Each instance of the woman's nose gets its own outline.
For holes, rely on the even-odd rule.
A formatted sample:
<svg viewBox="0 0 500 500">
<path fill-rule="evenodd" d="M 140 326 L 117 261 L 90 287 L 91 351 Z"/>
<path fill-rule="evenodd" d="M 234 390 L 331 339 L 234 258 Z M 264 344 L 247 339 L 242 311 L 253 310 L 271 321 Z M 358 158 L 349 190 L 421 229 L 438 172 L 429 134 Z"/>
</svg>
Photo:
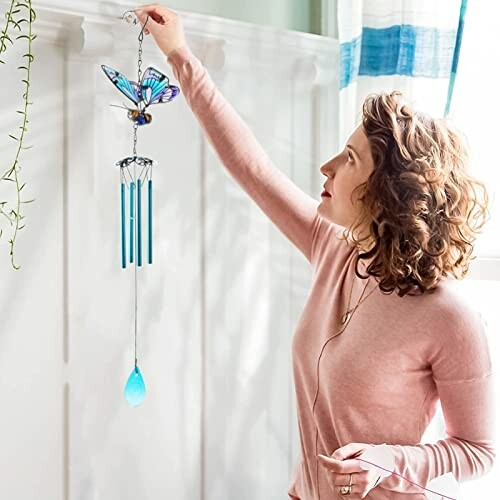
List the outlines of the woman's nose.
<svg viewBox="0 0 500 500">
<path fill-rule="evenodd" d="M 324 164 L 320 169 L 321 173 L 327 177 L 332 176 L 334 169 L 334 159 L 331 159 L 331 160 Z"/>
</svg>

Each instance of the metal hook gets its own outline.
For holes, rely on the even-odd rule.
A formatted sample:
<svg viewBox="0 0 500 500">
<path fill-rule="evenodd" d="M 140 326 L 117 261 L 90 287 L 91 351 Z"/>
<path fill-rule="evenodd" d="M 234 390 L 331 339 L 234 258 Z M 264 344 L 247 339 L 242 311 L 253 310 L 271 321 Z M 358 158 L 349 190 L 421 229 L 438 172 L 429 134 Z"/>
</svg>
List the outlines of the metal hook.
<svg viewBox="0 0 500 500">
<path fill-rule="evenodd" d="M 143 32 L 146 26 L 149 19 L 149 15 L 147 15 L 146 20 L 138 37 L 138 39 L 142 41 L 143 37 Z"/>
<path fill-rule="evenodd" d="M 125 20 L 128 23 L 137 24 L 139 21 L 134 9 L 130 9 L 130 10 L 125 11 L 121 19 Z M 146 20 L 139 34 L 138 39 L 140 40 L 143 35 L 143 32 L 146 26 L 150 16 L 148 15 L 147 14 Z"/>
<path fill-rule="evenodd" d="M 135 12 L 132 8 L 132 10 L 129 10 L 125 11 L 121 18 L 123 20 L 130 24 L 131 23 L 136 24 L 138 23 L 138 19 L 136 15 L 135 16 Z"/>
</svg>

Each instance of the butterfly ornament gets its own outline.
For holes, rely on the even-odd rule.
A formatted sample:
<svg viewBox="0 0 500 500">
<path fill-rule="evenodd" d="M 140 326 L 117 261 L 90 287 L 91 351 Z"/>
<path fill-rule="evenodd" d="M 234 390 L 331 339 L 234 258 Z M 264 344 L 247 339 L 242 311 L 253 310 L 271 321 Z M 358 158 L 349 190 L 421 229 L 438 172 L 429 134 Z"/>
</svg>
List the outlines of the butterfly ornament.
<svg viewBox="0 0 500 500">
<path fill-rule="evenodd" d="M 115 86 L 122 93 L 135 104 L 136 108 L 123 107 L 128 110 L 127 117 L 138 125 L 143 125 L 151 123 L 153 117 L 146 110 L 150 105 L 168 102 L 172 101 L 179 93 L 180 89 L 174 85 L 170 85 L 168 77 L 153 67 L 148 67 L 145 71 L 140 83 L 128 79 L 120 72 L 102 63 L 101 68 L 109 79 Z"/>
</svg>

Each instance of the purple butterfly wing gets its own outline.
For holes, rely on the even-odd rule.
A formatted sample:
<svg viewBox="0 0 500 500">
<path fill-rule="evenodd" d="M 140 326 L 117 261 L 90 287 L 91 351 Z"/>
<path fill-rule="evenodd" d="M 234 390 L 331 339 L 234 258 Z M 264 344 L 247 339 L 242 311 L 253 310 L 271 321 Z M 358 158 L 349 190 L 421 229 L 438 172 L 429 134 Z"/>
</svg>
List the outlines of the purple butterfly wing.
<svg viewBox="0 0 500 500">
<path fill-rule="evenodd" d="M 154 102 L 151 102 L 151 104 L 158 103 L 168 102 L 172 100 L 179 94 L 180 90 L 177 86 L 170 85 L 162 91 L 162 93 L 155 98 Z"/>
<path fill-rule="evenodd" d="M 171 101 L 180 91 L 178 87 L 169 85 L 169 81 L 168 77 L 152 67 L 148 67 L 143 75 L 141 83 L 141 94 L 146 106 L 158 103 Z"/>
<path fill-rule="evenodd" d="M 115 86 L 137 106 L 142 99 L 140 85 L 133 81 L 128 80 L 124 75 L 110 67 L 105 65 L 100 65 L 104 72 Z"/>
</svg>

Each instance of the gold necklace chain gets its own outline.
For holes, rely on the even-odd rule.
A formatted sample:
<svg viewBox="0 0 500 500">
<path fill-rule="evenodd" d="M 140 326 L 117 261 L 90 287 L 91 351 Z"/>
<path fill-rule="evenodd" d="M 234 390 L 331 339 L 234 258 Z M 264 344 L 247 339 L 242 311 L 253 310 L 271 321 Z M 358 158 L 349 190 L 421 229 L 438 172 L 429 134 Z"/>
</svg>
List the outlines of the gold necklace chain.
<svg viewBox="0 0 500 500">
<path fill-rule="evenodd" d="M 362 300 L 361 300 L 368 285 L 368 279 L 358 302 L 352 309 L 349 309 L 352 293 L 353 288 L 356 276 L 356 274 L 354 271 L 354 276 L 352 281 L 351 288 L 348 301 L 348 308 L 346 312 L 342 315 L 341 320 L 342 325 L 347 324 L 351 317 L 354 312 L 361 303 L 369 297 L 378 286 L 378 285 L 374 287 L 370 293 Z"/>
<path fill-rule="evenodd" d="M 315 426 L 316 433 L 315 440 L 316 454 L 315 458 L 316 464 L 316 486 L 318 494 L 318 499 L 321 500 L 321 494 L 319 488 L 319 476 L 318 478 L 319 467 L 317 455 L 318 455 L 318 428 L 314 416 L 314 410 L 319 392 L 319 362 L 324 349 L 326 345 L 329 341 L 343 332 L 347 326 L 354 312 L 361 304 L 365 300 L 369 297 L 378 286 L 378 283 L 367 296 L 363 299 L 364 293 L 368 285 L 368 280 L 356 305 L 351 309 L 349 309 L 353 288 L 356 276 L 355 271 L 352 282 L 348 302 L 348 309 L 342 316 L 341 320 L 342 326 L 339 331 L 327 339 L 327 340 L 323 345 L 317 364 L 317 386 L 316 393 L 312 409 L 312 419 Z"/>
</svg>

